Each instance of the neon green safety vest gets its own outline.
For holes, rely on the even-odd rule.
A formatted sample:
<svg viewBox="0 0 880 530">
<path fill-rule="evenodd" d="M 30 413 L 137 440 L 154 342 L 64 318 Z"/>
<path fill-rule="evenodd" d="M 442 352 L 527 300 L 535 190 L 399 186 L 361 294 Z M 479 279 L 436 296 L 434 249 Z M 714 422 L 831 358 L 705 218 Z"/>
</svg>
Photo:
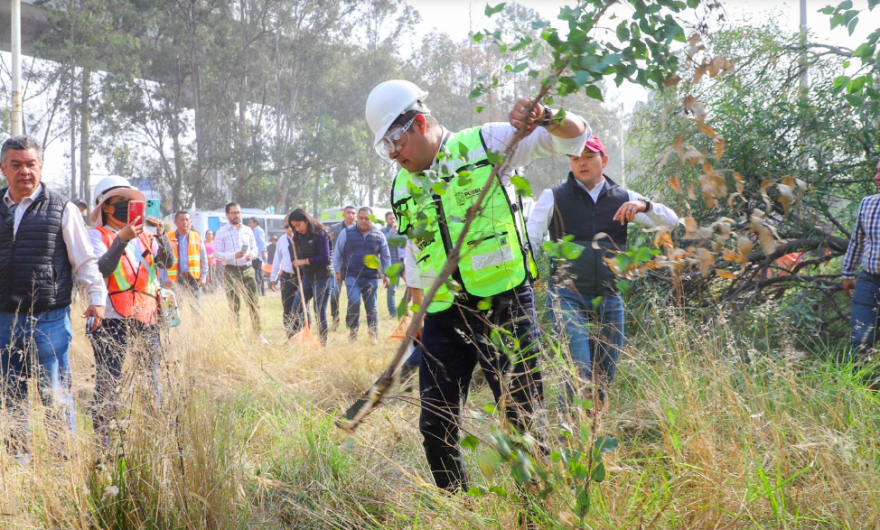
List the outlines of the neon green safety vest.
<svg viewBox="0 0 880 530">
<path fill-rule="evenodd" d="M 422 274 L 433 277 L 439 276 L 463 228 L 468 208 L 474 204 L 493 170 L 479 126 L 449 135 L 441 150 L 439 168 L 434 178 L 401 170 L 392 184 L 392 207 L 397 218 L 399 232 L 416 242 L 419 251 L 416 257 Z M 451 278 L 455 282 L 450 289 L 450 281 L 440 287 L 428 308 L 428 313 L 437 313 L 450 308 L 460 291 L 477 298 L 487 298 L 506 292 L 537 276 L 537 268 L 526 240 L 517 228 L 517 210 L 523 227 L 522 209 L 516 201 L 512 203 L 497 176 L 465 238 L 458 267 Z"/>
</svg>

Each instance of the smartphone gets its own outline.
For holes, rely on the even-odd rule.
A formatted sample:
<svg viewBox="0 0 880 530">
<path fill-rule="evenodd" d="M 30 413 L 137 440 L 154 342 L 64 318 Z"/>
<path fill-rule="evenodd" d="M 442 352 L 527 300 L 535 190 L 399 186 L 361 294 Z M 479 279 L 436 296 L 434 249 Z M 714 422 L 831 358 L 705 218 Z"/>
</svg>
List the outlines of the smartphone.
<svg viewBox="0 0 880 530">
<path fill-rule="evenodd" d="M 240 250 L 240 252 L 246 253 L 248 249 L 248 245 L 247 244 L 243 244 Z"/>
<path fill-rule="evenodd" d="M 147 199 L 146 204 L 146 217 L 153 217 L 157 219 L 161 219 L 161 211 L 160 207 L 161 201 L 158 199 Z"/>
<path fill-rule="evenodd" d="M 145 216 L 145 205 L 144 201 L 134 200 L 129 202 L 128 213 L 128 219 L 129 225 L 138 218 L 137 225 L 143 225 Z"/>
<path fill-rule="evenodd" d="M 86 321 L 85 328 L 85 335 L 87 336 L 91 336 L 92 334 L 91 329 L 94 324 L 95 320 L 95 316 L 89 316 Z"/>
</svg>

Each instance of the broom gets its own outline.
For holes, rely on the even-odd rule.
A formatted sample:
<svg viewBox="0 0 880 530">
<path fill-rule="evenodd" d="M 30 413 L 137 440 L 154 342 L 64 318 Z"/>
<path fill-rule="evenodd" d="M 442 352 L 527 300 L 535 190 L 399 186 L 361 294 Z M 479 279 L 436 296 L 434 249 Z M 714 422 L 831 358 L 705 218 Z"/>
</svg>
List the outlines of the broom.
<svg viewBox="0 0 880 530">
<path fill-rule="evenodd" d="M 323 347 L 319 339 L 313 335 L 310 329 L 308 321 L 308 314 L 299 267 L 294 267 L 296 272 L 300 297 L 303 313 L 303 328 L 295 334 L 290 340 L 291 342 L 307 346 L 315 346 L 319 348 Z M 292 245 L 294 256 L 294 261 L 298 261 L 295 245 L 294 241 Z"/>
</svg>

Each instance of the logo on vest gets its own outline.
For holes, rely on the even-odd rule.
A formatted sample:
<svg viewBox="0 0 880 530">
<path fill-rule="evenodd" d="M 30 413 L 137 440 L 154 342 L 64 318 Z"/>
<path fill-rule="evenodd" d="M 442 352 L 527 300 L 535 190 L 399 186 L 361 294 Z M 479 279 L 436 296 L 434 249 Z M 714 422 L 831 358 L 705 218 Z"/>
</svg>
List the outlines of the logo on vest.
<svg viewBox="0 0 880 530">
<path fill-rule="evenodd" d="M 480 194 L 481 190 L 480 188 L 475 188 L 470 190 L 464 191 L 460 191 L 456 193 L 456 198 L 458 206 L 462 206 Z"/>
</svg>

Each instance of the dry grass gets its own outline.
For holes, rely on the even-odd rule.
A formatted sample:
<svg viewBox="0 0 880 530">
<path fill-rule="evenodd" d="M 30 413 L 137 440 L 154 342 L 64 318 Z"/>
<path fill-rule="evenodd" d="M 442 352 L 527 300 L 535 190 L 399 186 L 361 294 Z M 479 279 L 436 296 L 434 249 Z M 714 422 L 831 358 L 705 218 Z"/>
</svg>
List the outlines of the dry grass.
<svg viewBox="0 0 880 530">
<path fill-rule="evenodd" d="M 269 346 L 262 346 L 234 327 L 221 294 L 207 297 L 201 325 L 185 310 L 185 325 L 168 333 L 162 373 L 164 396 L 161 411 L 152 408 L 134 381 L 127 381 L 126 415 L 120 421 L 115 457 L 97 467 L 88 410 L 93 386 L 93 359 L 87 341 L 77 333 L 72 351 L 80 433 L 68 460 L 57 455 L 46 441 L 39 410 L 32 410 L 35 462 L 24 468 L 6 455 L 0 456 L 0 528 L 248 528 L 367 529 L 390 528 L 512 528 L 520 504 L 491 494 L 483 498 L 449 497 L 432 488 L 422 454 L 413 394 L 398 394 L 369 418 L 352 439 L 334 428 L 335 415 L 371 384 L 392 352 L 393 344 L 348 343 L 346 332 L 336 332 L 325 350 L 291 349 L 283 340 L 278 295 L 262 298 L 262 314 Z M 628 343 L 610 406 L 598 422 L 600 432 L 618 437 L 621 449 L 606 457 L 610 477 L 594 489 L 593 509 L 583 522 L 589 528 L 880 528 L 880 410 L 877 398 L 849 371 L 794 355 L 742 354 L 749 348 L 721 325 L 689 327 L 675 315 L 667 315 L 640 329 L 630 325 Z M 578 522 L 571 514 L 572 493 L 562 489 L 547 499 L 543 528 L 565 528 Z M 492 417 L 478 411 L 491 400 L 484 387 L 472 396 L 467 429 L 482 438 L 495 426 Z M 486 477 L 473 465 L 474 483 L 516 491 L 508 472 Z M 547 378 L 548 403 L 554 423 L 561 368 L 552 365 Z M 384 315 L 380 335 L 388 336 L 396 325 Z"/>
</svg>

